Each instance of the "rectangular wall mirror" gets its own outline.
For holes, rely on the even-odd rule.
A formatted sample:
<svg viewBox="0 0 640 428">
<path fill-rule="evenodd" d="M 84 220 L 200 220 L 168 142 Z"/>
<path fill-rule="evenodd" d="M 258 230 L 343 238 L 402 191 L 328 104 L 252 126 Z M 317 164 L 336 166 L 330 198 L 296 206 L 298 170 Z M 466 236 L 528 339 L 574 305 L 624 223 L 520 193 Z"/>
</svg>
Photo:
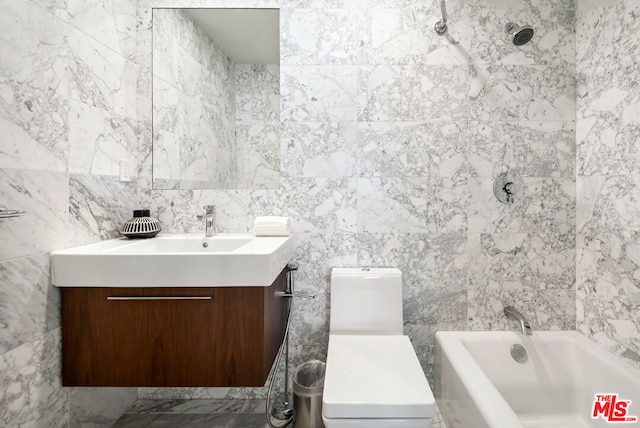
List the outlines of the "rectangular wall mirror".
<svg viewBox="0 0 640 428">
<path fill-rule="evenodd" d="M 278 188 L 280 181 L 280 87 L 279 58 L 279 9 L 153 8 L 152 85 L 153 189 L 243 189 Z"/>
</svg>

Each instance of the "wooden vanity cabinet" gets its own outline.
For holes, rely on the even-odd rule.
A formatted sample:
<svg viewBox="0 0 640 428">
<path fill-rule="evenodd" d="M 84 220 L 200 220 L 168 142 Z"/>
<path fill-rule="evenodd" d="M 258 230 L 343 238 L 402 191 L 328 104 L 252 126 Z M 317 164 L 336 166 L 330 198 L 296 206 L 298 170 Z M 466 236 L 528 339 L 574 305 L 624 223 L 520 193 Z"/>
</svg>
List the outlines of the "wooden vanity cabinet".
<svg viewBox="0 0 640 428">
<path fill-rule="evenodd" d="M 62 288 L 62 372 L 63 386 L 147 387 L 200 387 L 263 386 L 270 370 L 283 337 L 285 329 L 287 299 L 274 294 L 286 289 L 286 275 L 283 271 L 270 287 L 166 288 Z"/>
</svg>

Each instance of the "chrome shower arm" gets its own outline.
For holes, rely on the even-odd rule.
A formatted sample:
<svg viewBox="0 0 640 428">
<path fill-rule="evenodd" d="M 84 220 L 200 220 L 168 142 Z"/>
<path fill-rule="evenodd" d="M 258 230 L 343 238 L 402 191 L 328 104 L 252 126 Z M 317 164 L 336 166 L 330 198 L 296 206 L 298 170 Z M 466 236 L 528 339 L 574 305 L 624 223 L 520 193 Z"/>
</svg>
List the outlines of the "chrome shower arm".
<svg viewBox="0 0 640 428">
<path fill-rule="evenodd" d="M 441 20 L 437 22 L 436 23 L 434 27 L 435 30 L 438 35 L 443 35 L 447 34 L 448 29 L 447 24 L 448 15 L 447 14 L 445 0 L 441 0 L 440 7 L 441 8 L 442 20 Z"/>
<path fill-rule="evenodd" d="M 446 24 L 448 17 L 446 7 L 445 0 L 441 0 L 441 5 L 440 3 L 441 11 L 444 23 Z"/>
</svg>

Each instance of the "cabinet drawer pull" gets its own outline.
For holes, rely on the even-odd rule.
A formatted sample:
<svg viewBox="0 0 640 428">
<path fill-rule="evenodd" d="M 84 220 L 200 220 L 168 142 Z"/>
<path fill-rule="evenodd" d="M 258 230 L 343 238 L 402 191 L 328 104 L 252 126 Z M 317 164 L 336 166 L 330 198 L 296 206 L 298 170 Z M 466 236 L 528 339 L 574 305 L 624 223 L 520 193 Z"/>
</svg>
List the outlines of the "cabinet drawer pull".
<svg viewBox="0 0 640 428">
<path fill-rule="evenodd" d="M 108 296 L 106 300 L 125 301 L 150 301 L 173 300 L 212 300 L 212 296 Z"/>
</svg>

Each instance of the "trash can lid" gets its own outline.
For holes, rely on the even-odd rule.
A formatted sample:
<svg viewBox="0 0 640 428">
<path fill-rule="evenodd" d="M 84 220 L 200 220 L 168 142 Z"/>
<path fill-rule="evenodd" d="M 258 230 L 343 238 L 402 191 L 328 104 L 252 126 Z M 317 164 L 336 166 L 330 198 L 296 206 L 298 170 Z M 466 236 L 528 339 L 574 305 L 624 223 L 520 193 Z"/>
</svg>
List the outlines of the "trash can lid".
<svg viewBox="0 0 640 428">
<path fill-rule="evenodd" d="M 365 336 L 351 335 L 330 335 L 322 407 L 324 416 L 328 418 L 432 418 L 435 413 L 435 399 L 413 348 L 407 336 L 397 335 L 369 335 Z"/>
</svg>

